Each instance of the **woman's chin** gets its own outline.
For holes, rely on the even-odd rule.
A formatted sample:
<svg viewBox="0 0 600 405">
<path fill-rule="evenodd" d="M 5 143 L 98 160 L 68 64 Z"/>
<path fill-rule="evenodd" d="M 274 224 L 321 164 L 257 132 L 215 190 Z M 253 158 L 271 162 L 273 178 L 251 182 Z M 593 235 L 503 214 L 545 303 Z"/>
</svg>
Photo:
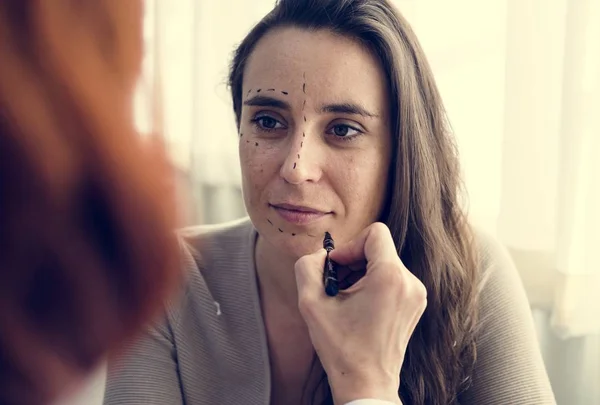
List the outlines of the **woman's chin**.
<svg viewBox="0 0 600 405">
<path fill-rule="evenodd" d="M 267 232 L 262 235 L 276 251 L 283 255 L 296 259 L 306 255 L 314 253 L 322 247 L 322 239 L 324 238 L 315 235 L 299 234 L 286 234 L 280 235 Z"/>
</svg>

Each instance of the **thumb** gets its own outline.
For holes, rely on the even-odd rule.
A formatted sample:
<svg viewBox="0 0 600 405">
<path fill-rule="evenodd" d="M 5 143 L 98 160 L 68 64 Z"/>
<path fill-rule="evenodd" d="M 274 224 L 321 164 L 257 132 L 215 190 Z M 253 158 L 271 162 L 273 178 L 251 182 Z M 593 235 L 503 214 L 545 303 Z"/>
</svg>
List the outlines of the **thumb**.
<svg viewBox="0 0 600 405">
<path fill-rule="evenodd" d="M 324 294 L 323 283 L 323 272 L 326 255 L 325 249 L 319 249 L 318 251 L 312 254 L 303 256 L 296 262 L 294 268 L 299 298 L 316 298 L 319 296 Z"/>
</svg>

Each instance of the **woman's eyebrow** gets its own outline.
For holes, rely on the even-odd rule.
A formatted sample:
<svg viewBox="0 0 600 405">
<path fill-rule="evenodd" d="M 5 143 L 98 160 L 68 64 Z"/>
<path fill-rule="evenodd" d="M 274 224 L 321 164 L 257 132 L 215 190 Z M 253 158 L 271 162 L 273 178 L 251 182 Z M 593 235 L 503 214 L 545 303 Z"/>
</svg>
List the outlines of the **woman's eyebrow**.
<svg viewBox="0 0 600 405">
<path fill-rule="evenodd" d="M 380 116 L 369 111 L 365 108 L 355 103 L 347 102 L 343 103 L 339 103 L 327 104 L 321 107 L 319 110 L 320 113 L 333 113 L 355 115 L 359 115 L 364 117 L 373 118 L 377 118 Z"/>
<path fill-rule="evenodd" d="M 284 110 L 291 110 L 290 104 L 286 101 L 281 100 L 270 96 L 256 95 L 251 98 L 245 101 L 244 100 L 244 105 L 250 106 L 269 107 L 276 108 Z"/>
<path fill-rule="evenodd" d="M 379 115 L 369 111 L 358 104 L 350 102 L 346 102 L 342 103 L 335 103 L 323 105 L 318 111 L 320 113 L 333 113 L 353 115 L 358 115 L 370 118 L 378 118 Z M 291 106 L 288 102 L 271 96 L 257 95 L 245 100 L 243 104 L 249 106 L 269 107 L 276 108 L 288 111 L 291 111 Z"/>
</svg>

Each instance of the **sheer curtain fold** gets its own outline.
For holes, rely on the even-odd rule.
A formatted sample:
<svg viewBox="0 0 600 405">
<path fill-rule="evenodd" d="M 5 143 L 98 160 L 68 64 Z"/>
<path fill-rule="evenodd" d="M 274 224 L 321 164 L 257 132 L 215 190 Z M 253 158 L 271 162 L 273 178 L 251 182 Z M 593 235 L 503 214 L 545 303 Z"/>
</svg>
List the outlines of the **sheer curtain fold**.
<svg viewBox="0 0 600 405">
<path fill-rule="evenodd" d="M 600 46 L 600 4 L 593 0 L 570 1 L 566 21 L 566 43 L 564 64 L 560 153 L 561 159 L 558 179 L 557 250 L 557 260 L 556 267 L 559 273 L 559 282 L 555 298 L 552 322 L 559 334 L 565 336 L 585 334 L 591 331 L 600 332 L 600 257 L 598 250 L 600 246 Z"/>
<path fill-rule="evenodd" d="M 592 0 L 531 1 L 508 0 L 506 92 L 502 199 L 498 225 L 499 235 L 513 253 L 522 272 L 529 272 L 531 289 L 548 287 L 548 282 L 540 282 L 540 278 L 553 279 L 552 290 L 539 293 L 543 297 L 538 304 L 551 310 L 554 330 L 561 338 L 600 332 L 600 316 L 598 294 L 600 275 L 600 263 L 597 251 L 600 223 L 598 213 L 598 194 L 600 187 L 598 104 L 600 70 L 597 65 L 600 49 L 598 36 L 593 39 L 590 29 L 599 25 L 598 4 Z M 590 66 L 596 64 L 595 75 Z"/>
<path fill-rule="evenodd" d="M 552 311 L 554 330 L 562 337 L 584 335 L 600 330 L 600 257 L 598 252 L 600 225 L 600 123 L 600 3 L 595 0 L 487 0 L 457 0 L 450 5 L 444 0 L 395 0 L 396 4 L 411 22 L 430 59 L 459 144 L 474 221 L 498 235 L 510 250 L 525 282 L 532 304 Z M 154 10 L 147 51 L 147 59 L 156 66 L 146 69 L 146 76 L 160 72 L 165 137 L 180 175 L 188 222 L 217 222 L 245 215 L 241 197 L 236 131 L 226 81 L 231 52 L 252 25 L 271 9 L 274 1 L 147 0 L 147 8 Z"/>
</svg>

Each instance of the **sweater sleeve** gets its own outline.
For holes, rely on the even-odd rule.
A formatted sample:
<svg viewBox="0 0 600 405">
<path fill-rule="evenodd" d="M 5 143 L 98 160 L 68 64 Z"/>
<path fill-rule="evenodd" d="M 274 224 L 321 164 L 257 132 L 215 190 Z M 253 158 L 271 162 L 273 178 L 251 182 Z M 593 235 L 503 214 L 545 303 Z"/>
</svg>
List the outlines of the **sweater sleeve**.
<svg viewBox="0 0 600 405">
<path fill-rule="evenodd" d="M 174 333 L 180 314 L 181 297 L 186 296 L 185 283 L 184 288 L 171 300 L 167 300 L 163 316 L 154 322 L 133 342 L 124 351 L 122 355 L 108 362 L 107 377 L 103 405 L 184 405 Z M 182 255 L 182 268 L 185 268 L 186 251 L 182 239 L 180 243 Z"/>
<path fill-rule="evenodd" d="M 104 401 L 103 405 L 184 405 L 179 378 L 177 359 L 172 334 L 167 321 L 153 327 L 143 335 L 116 361 L 109 363 Z"/>
<path fill-rule="evenodd" d="M 539 347 L 531 311 L 522 282 L 514 264 L 507 251 L 499 242 L 486 235 L 479 235 L 483 281 L 480 298 L 480 320 L 479 341 L 477 348 L 477 357 L 471 387 L 460 396 L 459 401 L 462 405 L 473 405 L 477 404 L 496 405 L 510 404 L 529 405 L 556 404 Z"/>
</svg>

